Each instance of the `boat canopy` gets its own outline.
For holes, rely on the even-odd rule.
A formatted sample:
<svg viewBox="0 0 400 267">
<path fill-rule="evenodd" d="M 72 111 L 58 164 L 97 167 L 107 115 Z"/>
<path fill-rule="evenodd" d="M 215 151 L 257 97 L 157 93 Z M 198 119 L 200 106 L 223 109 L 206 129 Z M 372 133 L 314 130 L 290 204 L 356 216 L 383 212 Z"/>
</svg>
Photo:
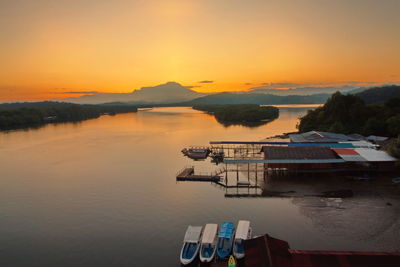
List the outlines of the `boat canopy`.
<svg viewBox="0 0 400 267">
<path fill-rule="evenodd" d="M 216 234 L 217 234 L 218 225 L 216 224 L 206 224 L 206 225 L 203 232 L 202 239 L 201 243 L 206 244 L 211 244 L 214 242 Z"/>
<path fill-rule="evenodd" d="M 188 226 L 186 233 L 185 232 L 184 242 L 196 243 L 199 241 L 202 230 L 202 227 L 200 226 Z"/>
<path fill-rule="evenodd" d="M 248 234 L 250 226 L 250 221 L 242 220 L 241 219 L 238 223 L 235 236 L 235 239 L 241 239 L 246 240 L 248 238 Z"/>
<path fill-rule="evenodd" d="M 221 229 L 220 229 L 218 237 L 225 238 L 231 238 L 233 235 L 234 228 L 234 224 L 231 222 L 225 222 L 221 224 Z"/>
</svg>

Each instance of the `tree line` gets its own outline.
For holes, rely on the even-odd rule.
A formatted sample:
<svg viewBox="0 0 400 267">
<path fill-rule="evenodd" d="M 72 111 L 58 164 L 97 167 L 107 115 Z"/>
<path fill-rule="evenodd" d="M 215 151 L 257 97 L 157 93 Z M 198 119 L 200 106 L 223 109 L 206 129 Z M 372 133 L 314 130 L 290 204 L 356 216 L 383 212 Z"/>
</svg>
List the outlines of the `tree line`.
<svg viewBox="0 0 400 267">
<path fill-rule="evenodd" d="M 308 111 L 306 115 L 301 118 L 298 126 L 299 132 L 305 132 L 313 130 L 325 131 L 348 134 L 353 133 L 358 133 L 366 136 L 371 135 L 391 136 L 394 137 L 400 135 L 400 97 L 391 98 L 380 104 L 366 104 L 360 96 L 354 95 L 343 95 L 339 92 L 335 92 L 327 101 L 323 106 L 316 109 Z"/>
<path fill-rule="evenodd" d="M 256 126 L 278 118 L 279 114 L 279 109 L 275 107 L 269 106 L 261 106 L 254 104 L 239 104 L 235 105 L 197 105 L 193 106 L 193 109 L 204 111 L 213 114 L 217 120 L 225 125 L 240 124 L 250 126 Z"/>
<path fill-rule="evenodd" d="M 99 117 L 103 114 L 112 114 L 132 112 L 137 112 L 137 107 L 126 105 L 83 105 L 66 103 L 52 102 L 37 102 L 35 103 L 18 103 L 4 104 L 0 105 L 0 130 L 7 130 L 40 126 L 52 122 L 75 122 Z"/>
</svg>

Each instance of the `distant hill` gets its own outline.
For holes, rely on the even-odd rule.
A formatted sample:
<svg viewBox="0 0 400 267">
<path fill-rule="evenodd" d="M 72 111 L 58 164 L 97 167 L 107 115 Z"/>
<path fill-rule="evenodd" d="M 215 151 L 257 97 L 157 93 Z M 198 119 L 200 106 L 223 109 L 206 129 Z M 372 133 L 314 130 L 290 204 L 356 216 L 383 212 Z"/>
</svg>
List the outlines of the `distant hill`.
<svg viewBox="0 0 400 267">
<path fill-rule="evenodd" d="M 300 95 L 305 96 L 319 94 L 332 94 L 338 91 L 344 93 L 350 92 L 354 90 L 357 90 L 361 89 L 356 86 L 348 85 L 343 86 L 332 86 L 318 87 L 312 86 L 296 88 L 286 89 L 276 89 L 264 87 L 260 87 L 252 88 L 254 89 L 248 93 L 261 94 L 270 94 L 282 96 Z"/>
<path fill-rule="evenodd" d="M 202 104 L 203 105 L 228 104 L 254 104 L 265 105 L 288 104 L 318 104 L 323 103 L 329 98 L 330 94 L 319 94 L 303 96 L 297 95 L 284 96 L 280 96 L 269 94 L 242 93 L 219 93 L 217 94 L 209 95 L 192 100 L 184 103 L 185 105 L 190 106 Z"/>
<path fill-rule="evenodd" d="M 151 87 L 142 87 L 141 89 L 135 90 L 131 93 L 96 93 L 88 95 L 84 95 L 80 97 L 62 99 L 62 101 L 81 104 L 97 104 L 113 102 L 130 102 L 130 104 L 160 103 L 174 103 L 186 101 L 205 95 L 191 90 L 184 86 L 178 83 L 174 82 L 169 82 L 167 83 Z"/>
<path fill-rule="evenodd" d="M 398 85 L 392 85 L 390 86 L 374 87 L 355 94 L 363 99 L 365 103 L 370 104 L 382 103 L 389 99 L 397 97 L 400 97 L 400 86 Z"/>
</svg>

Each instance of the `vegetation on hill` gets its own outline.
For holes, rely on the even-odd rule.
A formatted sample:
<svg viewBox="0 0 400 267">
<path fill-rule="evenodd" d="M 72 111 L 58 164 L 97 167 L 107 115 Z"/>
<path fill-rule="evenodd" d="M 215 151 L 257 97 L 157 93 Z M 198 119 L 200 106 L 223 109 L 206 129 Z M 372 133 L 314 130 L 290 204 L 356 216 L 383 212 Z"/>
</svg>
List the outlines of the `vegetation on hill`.
<svg viewBox="0 0 400 267">
<path fill-rule="evenodd" d="M 98 117 L 103 114 L 111 114 L 132 112 L 136 112 L 138 108 L 131 106 L 121 106 L 99 105 L 82 105 L 66 103 L 52 102 L 34 102 L 30 103 L 20 103 L 0 104 L 0 130 L 7 130 L 40 126 L 52 122 L 75 122 Z"/>
<path fill-rule="evenodd" d="M 239 104 L 248 104 L 267 105 L 290 104 L 319 104 L 323 103 L 328 99 L 330 95 L 328 94 L 302 95 L 297 95 L 281 96 L 269 94 L 251 93 L 219 93 L 202 97 L 183 103 L 183 105 L 187 106 L 200 105 Z"/>
<path fill-rule="evenodd" d="M 357 95 L 343 95 L 338 92 L 331 96 L 323 106 L 314 110 L 310 110 L 305 116 L 301 118 L 298 128 L 300 132 L 304 132 L 314 130 L 344 133 L 359 133 L 365 135 L 399 136 L 400 132 L 400 98 L 392 98 L 388 100 L 383 104 L 377 105 L 367 105 L 362 98 Z"/>
<path fill-rule="evenodd" d="M 358 93 L 356 95 L 363 99 L 366 104 L 369 104 L 382 103 L 392 98 L 396 97 L 400 97 L 400 86 L 398 85 L 390 85 L 392 86 L 387 86 L 377 87 L 371 88 Z"/>
<path fill-rule="evenodd" d="M 225 125 L 229 125 L 238 124 L 249 126 L 257 126 L 268 122 L 278 118 L 279 114 L 279 109 L 275 107 L 269 106 L 261 106 L 253 104 L 244 104 L 240 105 L 201 105 L 193 106 L 193 109 L 204 111 L 213 114 L 219 122 Z"/>
</svg>

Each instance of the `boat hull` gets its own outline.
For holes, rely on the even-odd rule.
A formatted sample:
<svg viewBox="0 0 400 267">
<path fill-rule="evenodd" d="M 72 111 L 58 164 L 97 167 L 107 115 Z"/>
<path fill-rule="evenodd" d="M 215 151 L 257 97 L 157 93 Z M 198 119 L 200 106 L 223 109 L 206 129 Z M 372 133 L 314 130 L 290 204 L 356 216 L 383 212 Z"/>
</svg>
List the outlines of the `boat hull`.
<svg viewBox="0 0 400 267">
<path fill-rule="evenodd" d="M 216 252 L 216 248 L 215 245 L 213 251 L 210 256 L 206 257 L 207 256 L 203 256 L 202 249 L 203 249 L 201 246 L 200 251 L 200 261 L 206 263 L 208 263 L 212 261 L 215 256 Z"/>
<path fill-rule="evenodd" d="M 187 265 L 191 263 L 196 257 L 199 251 L 200 245 L 199 243 L 193 243 L 187 244 L 189 243 L 184 243 L 183 247 L 182 247 L 180 256 L 180 260 L 182 264 Z M 191 251 L 189 252 L 186 250 L 190 249 Z M 188 246 L 193 246 L 190 248 L 188 248 Z M 194 245 L 189 245 L 192 244 Z"/>
<path fill-rule="evenodd" d="M 220 259 L 223 259 L 228 258 L 232 251 L 233 243 L 233 237 L 230 239 L 224 238 L 220 238 L 218 239 L 218 243 L 217 254 Z"/>
</svg>

